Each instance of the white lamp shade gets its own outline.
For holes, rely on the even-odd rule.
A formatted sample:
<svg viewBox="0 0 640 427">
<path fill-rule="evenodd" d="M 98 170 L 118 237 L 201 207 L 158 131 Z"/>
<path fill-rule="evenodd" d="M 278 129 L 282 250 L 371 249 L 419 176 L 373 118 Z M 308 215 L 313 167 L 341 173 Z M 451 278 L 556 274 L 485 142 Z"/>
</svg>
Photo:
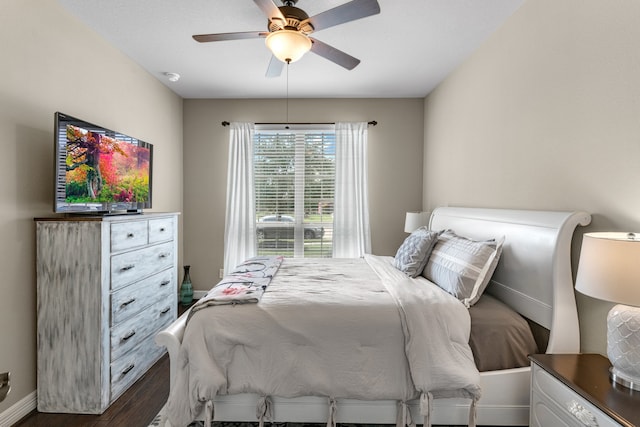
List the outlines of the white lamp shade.
<svg viewBox="0 0 640 427">
<path fill-rule="evenodd" d="M 311 49 L 312 41 L 306 35 L 294 30 L 279 30 L 269 34 L 266 38 L 265 42 L 268 47 L 276 58 L 283 62 L 290 63 L 298 60 Z"/>
<path fill-rule="evenodd" d="M 586 233 L 583 238 L 575 289 L 584 294 L 603 300 L 640 307 L 640 234 L 636 236 L 632 233 Z"/>
<path fill-rule="evenodd" d="M 406 214 L 404 231 L 407 233 L 411 233 L 420 227 L 428 225 L 429 212 L 407 212 Z"/>
</svg>

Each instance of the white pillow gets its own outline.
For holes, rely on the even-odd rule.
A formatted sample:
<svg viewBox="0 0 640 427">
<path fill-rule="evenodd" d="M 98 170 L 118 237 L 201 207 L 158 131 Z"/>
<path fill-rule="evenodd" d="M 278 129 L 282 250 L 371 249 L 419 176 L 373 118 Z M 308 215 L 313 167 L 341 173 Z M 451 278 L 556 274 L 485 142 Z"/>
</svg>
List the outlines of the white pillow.
<svg viewBox="0 0 640 427">
<path fill-rule="evenodd" d="M 493 274 L 501 254 L 504 236 L 499 241 L 493 240 L 477 241 L 456 235 L 452 230 L 446 230 L 438 238 L 422 274 L 423 276 L 460 300 L 468 307 L 476 303 L 486 288 Z"/>
<path fill-rule="evenodd" d="M 409 235 L 404 241 L 397 251 L 394 261 L 394 266 L 398 269 L 404 272 L 411 277 L 416 277 L 421 274 L 426 264 L 432 249 L 436 243 L 437 239 L 441 232 L 430 231 L 427 227 L 420 227 Z"/>
</svg>

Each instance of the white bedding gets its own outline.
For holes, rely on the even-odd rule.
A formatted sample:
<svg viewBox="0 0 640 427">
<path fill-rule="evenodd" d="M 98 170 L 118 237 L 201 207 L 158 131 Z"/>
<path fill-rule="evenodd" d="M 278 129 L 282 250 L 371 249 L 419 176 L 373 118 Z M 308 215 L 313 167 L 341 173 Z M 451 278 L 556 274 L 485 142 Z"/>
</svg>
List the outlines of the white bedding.
<svg viewBox="0 0 640 427">
<path fill-rule="evenodd" d="M 480 397 L 480 379 L 469 345 L 470 321 L 467 309 L 458 300 L 422 278 L 411 279 L 392 266 L 390 257 L 365 256 L 365 259 L 286 259 L 258 304 L 210 307 L 194 313 L 186 327 L 178 360 L 175 380 L 167 406 L 167 414 L 173 426 L 186 425 L 197 417 L 205 406 L 208 411 L 215 411 L 211 403 L 216 395 L 244 393 L 256 393 L 262 396 L 294 397 L 316 395 L 332 399 L 345 398 L 372 400 L 392 399 L 404 402 L 421 396 L 423 413 L 427 425 L 430 397 L 465 397 L 475 401 Z M 262 399 L 262 414 L 268 412 L 268 399 Z"/>
</svg>

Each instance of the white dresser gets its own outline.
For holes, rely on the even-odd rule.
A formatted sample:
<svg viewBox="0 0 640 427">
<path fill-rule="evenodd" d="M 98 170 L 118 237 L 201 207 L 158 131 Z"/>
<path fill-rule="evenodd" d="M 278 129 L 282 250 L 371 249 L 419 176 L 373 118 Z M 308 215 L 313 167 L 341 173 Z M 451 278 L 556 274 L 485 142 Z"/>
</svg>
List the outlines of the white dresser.
<svg viewBox="0 0 640 427">
<path fill-rule="evenodd" d="M 530 356 L 532 366 L 530 427 L 559 427 L 563 426 L 576 427 L 586 426 L 591 427 L 631 427 L 640 425 L 640 393 L 613 384 L 609 378 L 609 360 L 598 354 L 543 354 Z"/>
<path fill-rule="evenodd" d="M 100 414 L 138 379 L 164 354 L 164 349 L 155 344 L 154 335 L 177 318 L 177 213 L 148 214 L 95 217 L 37 218 L 37 409 L 42 412 L 83 413 Z"/>
</svg>

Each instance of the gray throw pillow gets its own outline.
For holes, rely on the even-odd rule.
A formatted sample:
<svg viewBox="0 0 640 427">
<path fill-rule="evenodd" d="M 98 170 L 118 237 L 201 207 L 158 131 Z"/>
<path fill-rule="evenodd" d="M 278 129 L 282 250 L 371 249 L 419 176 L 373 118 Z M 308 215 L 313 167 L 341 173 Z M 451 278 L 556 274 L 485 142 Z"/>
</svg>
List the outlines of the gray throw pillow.
<svg viewBox="0 0 640 427">
<path fill-rule="evenodd" d="M 421 274 L 440 233 L 439 231 L 431 231 L 426 227 L 420 227 L 407 237 L 397 251 L 394 261 L 394 266 L 398 269 L 404 272 L 411 277 L 416 277 Z"/>
<path fill-rule="evenodd" d="M 452 230 L 446 230 L 439 237 L 434 247 L 422 274 L 426 278 L 460 300 L 468 307 L 476 303 L 484 291 L 492 276 L 501 254 L 504 237 L 498 241 L 494 240 L 477 241 L 456 235 Z"/>
</svg>

